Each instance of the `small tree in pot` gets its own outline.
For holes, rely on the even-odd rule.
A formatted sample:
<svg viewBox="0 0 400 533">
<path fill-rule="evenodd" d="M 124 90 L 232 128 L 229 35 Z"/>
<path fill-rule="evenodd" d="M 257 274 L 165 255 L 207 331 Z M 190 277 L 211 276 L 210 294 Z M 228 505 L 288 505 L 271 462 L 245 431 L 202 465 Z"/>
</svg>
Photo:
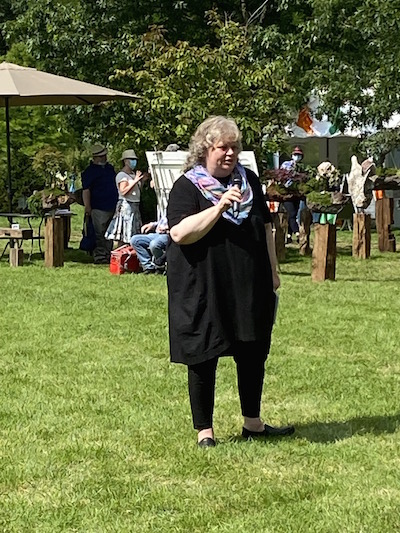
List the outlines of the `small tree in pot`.
<svg viewBox="0 0 400 533">
<path fill-rule="evenodd" d="M 28 199 L 28 205 L 31 212 L 37 214 L 42 215 L 46 212 L 54 210 L 58 208 L 66 208 L 75 200 L 66 190 L 67 165 L 63 153 L 53 146 L 46 145 L 36 153 L 33 159 L 32 166 L 35 171 L 42 174 L 45 178 L 46 186 L 43 190 L 34 192 Z"/>
</svg>

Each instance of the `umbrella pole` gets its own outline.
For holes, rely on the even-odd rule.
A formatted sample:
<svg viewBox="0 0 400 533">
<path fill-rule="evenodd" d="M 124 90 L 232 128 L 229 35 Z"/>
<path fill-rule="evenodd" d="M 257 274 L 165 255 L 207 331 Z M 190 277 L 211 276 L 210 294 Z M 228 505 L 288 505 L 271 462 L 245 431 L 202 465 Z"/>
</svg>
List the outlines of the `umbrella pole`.
<svg viewBox="0 0 400 533">
<path fill-rule="evenodd" d="M 9 212 L 12 213 L 12 204 L 13 194 L 12 189 L 11 166 L 11 159 L 10 136 L 10 131 L 9 108 L 9 97 L 5 97 L 5 104 L 6 126 L 6 131 L 7 153 L 7 161 L 8 181 L 8 185 L 7 189 L 9 201 Z"/>
</svg>

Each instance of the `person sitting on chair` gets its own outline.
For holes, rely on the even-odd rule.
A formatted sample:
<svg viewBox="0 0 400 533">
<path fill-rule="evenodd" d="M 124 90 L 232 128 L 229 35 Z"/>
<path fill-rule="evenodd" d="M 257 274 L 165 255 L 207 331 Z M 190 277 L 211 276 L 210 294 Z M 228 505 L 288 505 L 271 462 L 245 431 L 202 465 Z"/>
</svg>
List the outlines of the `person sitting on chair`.
<svg viewBox="0 0 400 533">
<path fill-rule="evenodd" d="M 141 227 L 141 233 L 133 236 L 131 240 L 131 246 L 135 249 L 137 256 L 145 274 L 159 273 L 163 274 L 165 270 L 166 252 L 166 248 L 168 243 L 169 237 L 168 223 L 166 217 L 161 217 L 159 221 L 151 222 Z"/>
</svg>

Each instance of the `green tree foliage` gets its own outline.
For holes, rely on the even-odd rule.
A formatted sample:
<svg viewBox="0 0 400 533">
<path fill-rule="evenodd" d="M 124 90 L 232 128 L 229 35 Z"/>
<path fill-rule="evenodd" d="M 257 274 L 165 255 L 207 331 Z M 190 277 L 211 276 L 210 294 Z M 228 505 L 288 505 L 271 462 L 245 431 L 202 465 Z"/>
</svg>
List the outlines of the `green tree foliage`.
<svg viewBox="0 0 400 533">
<path fill-rule="evenodd" d="M 15 208 L 20 197 L 28 197 L 34 189 L 42 189 L 47 177 L 33 168 L 32 163 L 34 156 L 46 145 L 50 144 L 65 153 L 69 164 L 68 169 L 74 171 L 74 163 L 71 155 L 73 148 L 77 143 L 79 138 L 73 128 L 70 128 L 59 108 L 51 107 L 37 106 L 33 107 L 10 107 L 10 135 L 11 147 L 13 203 Z M 6 130 L 4 110 L 1 110 L 0 129 L 0 211 L 8 210 L 7 173 Z M 14 43 L 4 59 L 9 62 L 31 67 L 34 63 L 34 59 L 28 52 L 24 43 Z"/>
<path fill-rule="evenodd" d="M 53 114 L 51 108 L 39 107 L 25 107 L 20 108 L 12 107 L 10 113 L 11 158 L 12 162 L 12 185 L 14 196 L 14 207 L 20 196 L 29 196 L 34 189 L 42 189 L 46 181 L 46 176 L 32 167 L 33 158 L 44 146 L 50 144 L 59 150 L 68 153 L 76 142 L 71 133 L 62 127 L 61 119 L 58 114 Z M 0 210 L 8 210 L 7 187 L 7 170 L 5 135 L 5 120 L 0 120 L 0 129 L 1 148 L 0 155 Z"/>
<path fill-rule="evenodd" d="M 358 147 L 360 154 L 367 154 L 368 156 L 372 156 L 378 167 L 382 167 L 386 156 L 388 154 L 393 150 L 400 147 L 400 128 L 394 128 L 392 129 L 385 129 L 377 132 L 367 137 L 361 141 L 359 147 Z"/>
<path fill-rule="evenodd" d="M 288 25 L 289 30 L 282 41 L 282 54 L 289 58 L 292 65 L 292 82 L 296 82 L 301 92 L 317 91 L 323 96 L 324 110 L 328 112 L 330 117 L 346 123 L 362 126 L 368 125 L 380 128 L 392 114 L 400 109 L 400 94 L 397 88 L 400 81 L 400 75 L 398 67 L 400 60 L 400 1 L 362 0 L 309 0 L 305 2 L 281 0 L 276 6 L 289 16 Z M 340 117 L 337 110 L 341 107 L 345 108 Z"/>
<path fill-rule="evenodd" d="M 213 39 L 214 33 L 207 24 L 205 13 L 214 6 L 213 0 L 190 0 L 186 1 L 176 0 L 96 0 L 26 0 L 23 5 L 20 0 L 14 1 L 14 10 L 18 16 L 10 18 L 9 22 L 3 26 L 2 33 L 10 44 L 21 41 L 25 42 L 28 52 L 34 57 L 36 65 L 41 68 L 50 68 L 53 73 L 62 74 L 95 83 L 104 84 L 115 69 L 125 67 L 128 60 L 127 51 L 127 41 L 130 36 L 144 34 L 151 25 L 163 26 L 167 31 L 172 43 L 182 39 L 200 46 Z M 241 22 L 259 5 L 258 0 L 223 0 L 218 2 L 220 11 Z"/>
<path fill-rule="evenodd" d="M 271 134 L 275 131 L 283 131 L 283 127 L 287 122 L 292 103 L 291 89 L 286 81 L 285 64 L 272 58 L 257 59 L 253 53 L 250 37 L 246 27 L 232 21 L 222 21 L 215 12 L 210 12 L 208 21 L 215 33 L 216 46 L 205 45 L 198 47 L 182 40 L 174 44 L 168 40 L 166 31 L 158 27 L 153 28 L 139 39 L 130 39 L 131 67 L 117 72 L 116 78 L 126 89 L 141 95 L 141 99 L 129 105 L 136 118 L 124 125 L 127 136 L 143 148 L 162 147 L 173 141 L 186 146 L 196 126 L 206 117 L 213 114 L 224 114 L 235 118 L 244 134 L 245 146 L 256 148 L 260 152 L 263 143 L 274 138 Z"/>
<path fill-rule="evenodd" d="M 15 14 L 13 9 L 11 0 L 3 0 L 0 4 L 0 57 L 6 54 L 8 48 L 5 36 L 1 29 L 5 23 L 14 19 L 15 18 Z"/>
<path fill-rule="evenodd" d="M 132 103 L 109 103 L 98 106 L 69 108 L 62 111 L 61 122 L 46 110 L 13 111 L 13 166 L 20 174 L 42 144 L 80 146 L 85 141 L 111 142 L 117 152 L 128 144 L 136 147 L 143 158 L 144 149 L 164 146 L 172 140 L 186 145 L 195 126 L 208 114 L 226 113 L 237 119 L 244 133 L 245 144 L 260 152 L 278 147 L 284 130 L 313 89 L 323 95 L 324 110 L 337 122 L 380 127 L 400 106 L 399 80 L 400 38 L 400 0 L 218 0 L 219 17 L 205 14 L 214 6 L 214 0 L 140 0 L 133 2 L 126 0 L 4 0 L 0 9 L 0 54 L 7 51 L 7 60 L 38 67 L 48 71 L 140 94 L 142 100 Z M 29 125 L 23 120 L 24 113 L 32 113 Z M 4 174 L 4 151 L 0 163 L 2 177 Z M 33 138 L 29 155 L 25 148 Z M 22 126 L 18 133 L 19 112 Z"/>
</svg>

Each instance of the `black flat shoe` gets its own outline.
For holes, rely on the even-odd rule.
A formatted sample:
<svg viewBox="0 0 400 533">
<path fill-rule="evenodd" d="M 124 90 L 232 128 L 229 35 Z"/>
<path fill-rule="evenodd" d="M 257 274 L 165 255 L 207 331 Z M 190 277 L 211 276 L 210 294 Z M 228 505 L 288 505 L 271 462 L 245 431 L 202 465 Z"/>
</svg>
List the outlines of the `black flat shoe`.
<svg viewBox="0 0 400 533">
<path fill-rule="evenodd" d="M 202 448 L 213 447 L 217 446 L 216 445 L 216 443 L 214 439 L 207 437 L 198 442 L 198 446 Z"/>
<path fill-rule="evenodd" d="M 266 424 L 264 426 L 264 430 L 260 432 L 251 431 L 243 427 L 242 432 L 242 437 L 249 439 L 249 438 L 266 437 L 271 437 L 288 436 L 293 434 L 295 430 L 294 426 L 273 427 Z"/>
</svg>

